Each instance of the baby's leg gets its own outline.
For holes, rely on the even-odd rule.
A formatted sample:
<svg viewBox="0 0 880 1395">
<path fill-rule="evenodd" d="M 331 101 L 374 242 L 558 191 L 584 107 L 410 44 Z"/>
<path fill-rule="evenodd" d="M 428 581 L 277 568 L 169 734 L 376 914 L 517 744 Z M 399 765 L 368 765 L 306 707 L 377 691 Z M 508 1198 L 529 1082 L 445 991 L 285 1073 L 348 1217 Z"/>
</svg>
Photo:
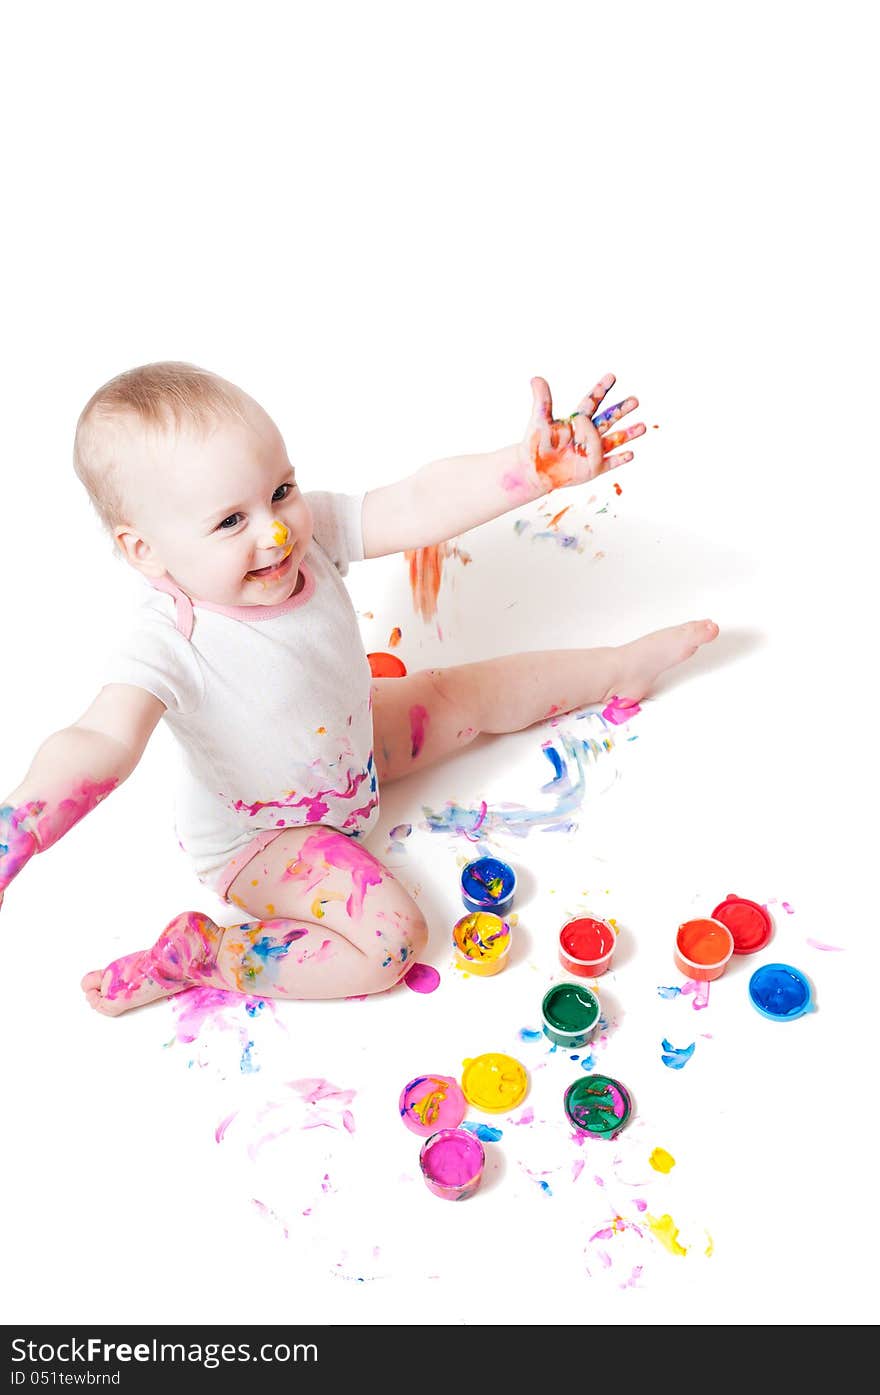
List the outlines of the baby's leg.
<svg viewBox="0 0 880 1395">
<path fill-rule="evenodd" d="M 87 974 L 82 984 L 91 1005 L 110 1016 L 197 985 L 262 997 L 299 999 L 340 998 L 380 992 L 393 986 L 408 971 L 427 942 L 427 925 L 417 905 L 392 874 L 356 841 L 327 827 L 287 829 L 242 869 L 228 891 L 229 900 L 255 918 L 225 929 L 195 911 L 174 918 L 153 947 L 115 961 L 104 971 Z"/>
<path fill-rule="evenodd" d="M 514 732 L 557 714 L 619 697 L 638 700 L 647 695 L 660 675 L 693 655 L 699 647 L 715 639 L 719 629 L 713 621 L 703 620 L 663 629 L 618 647 L 525 652 L 446 668 L 419 671 L 402 678 L 377 679 L 374 683 L 374 745 L 379 784 L 396 779 L 460 749 L 480 734 Z"/>
</svg>

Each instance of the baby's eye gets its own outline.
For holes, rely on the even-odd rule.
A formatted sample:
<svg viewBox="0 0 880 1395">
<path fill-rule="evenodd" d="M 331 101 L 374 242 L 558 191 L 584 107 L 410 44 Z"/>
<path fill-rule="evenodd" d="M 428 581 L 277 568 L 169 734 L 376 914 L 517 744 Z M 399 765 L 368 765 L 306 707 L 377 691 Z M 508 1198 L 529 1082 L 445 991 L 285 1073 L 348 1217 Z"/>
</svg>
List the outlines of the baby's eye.
<svg viewBox="0 0 880 1395">
<path fill-rule="evenodd" d="M 229 516 L 218 525 L 218 531 L 224 530 L 227 531 L 234 527 L 243 516 L 241 513 L 236 513 Z"/>
<path fill-rule="evenodd" d="M 294 484 L 290 482 L 285 482 L 278 487 L 274 492 L 272 498 L 273 503 L 279 502 L 288 496 L 291 491 L 295 488 Z"/>
</svg>

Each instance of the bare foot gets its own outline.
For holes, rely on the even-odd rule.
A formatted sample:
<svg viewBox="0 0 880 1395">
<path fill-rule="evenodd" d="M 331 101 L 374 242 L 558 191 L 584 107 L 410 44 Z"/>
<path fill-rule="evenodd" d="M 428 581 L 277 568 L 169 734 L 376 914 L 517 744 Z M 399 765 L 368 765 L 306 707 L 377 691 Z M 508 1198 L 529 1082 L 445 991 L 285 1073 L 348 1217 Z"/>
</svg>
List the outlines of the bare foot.
<svg viewBox="0 0 880 1395">
<path fill-rule="evenodd" d="M 617 671 L 614 689 L 607 694 L 606 701 L 616 696 L 625 699 L 638 700 L 647 695 L 661 674 L 692 656 L 701 646 L 714 640 L 719 632 L 719 627 L 712 620 L 701 620 L 663 629 L 650 633 L 615 650 L 615 667 Z"/>
<path fill-rule="evenodd" d="M 157 982 L 146 971 L 146 964 L 149 959 L 149 951 L 140 951 L 113 962 L 103 971 L 91 971 L 81 979 L 81 986 L 91 1007 L 102 1014 L 115 1017 L 125 1012 L 191 987 L 190 983 L 168 984 L 164 985 Z"/>
<path fill-rule="evenodd" d="M 80 981 L 90 1006 L 105 1015 L 114 1016 L 182 991 L 197 984 L 214 984 L 216 958 L 224 933 L 209 917 L 198 912 L 188 912 L 175 917 L 150 949 L 138 951 L 113 961 L 104 971 L 91 971 Z"/>
</svg>

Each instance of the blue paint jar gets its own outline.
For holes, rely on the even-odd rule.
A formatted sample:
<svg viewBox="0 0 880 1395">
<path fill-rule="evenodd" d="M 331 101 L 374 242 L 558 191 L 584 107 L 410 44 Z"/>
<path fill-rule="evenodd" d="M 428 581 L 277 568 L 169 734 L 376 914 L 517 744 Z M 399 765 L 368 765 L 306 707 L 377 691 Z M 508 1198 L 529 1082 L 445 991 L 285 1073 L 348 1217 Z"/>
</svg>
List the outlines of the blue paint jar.
<svg viewBox="0 0 880 1395">
<path fill-rule="evenodd" d="M 813 1009 L 811 985 L 805 975 L 793 966 L 782 963 L 770 963 L 762 966 L 753 973 L 749 981 L 749 995 L 753 1005 L 759 1013 L 770 1020 L 791 1021 Z"/>
<path fill-rule="evenodd" d="M 461 870 L 460 885 L 462 900 L 465 907 L 469 912 L 488 911 L 502 917 L 512 906 L 516 888 L 516 877 L 512 867 L 502 860 L 489 857 L 481 857 L 470 862 Z"/>
</svg>

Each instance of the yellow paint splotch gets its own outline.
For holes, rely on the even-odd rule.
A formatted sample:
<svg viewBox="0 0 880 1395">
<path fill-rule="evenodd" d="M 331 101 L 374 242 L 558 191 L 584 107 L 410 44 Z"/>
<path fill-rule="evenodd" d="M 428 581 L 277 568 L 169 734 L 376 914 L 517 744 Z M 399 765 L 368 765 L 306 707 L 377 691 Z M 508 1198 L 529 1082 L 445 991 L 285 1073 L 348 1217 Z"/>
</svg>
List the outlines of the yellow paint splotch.
<svg viewBox="0 0 880 1395">
<path fill-rule="evenodd" d="M 649 1162 L 652 1168 L 663 1173 L 669 1173 L 675 1165 L 675 1159 L 666 1150 L 661 1147 L 656 1147 L 652 1152 L 649 1158 Z"/>
<path fill-rule="evenodd" d="M 685 1256 L 688 1250 L 678 1243 L 679 1228 L 675 1224 L 673 1219 L 668 1213 L 657 1218 L 646 1214 L 646 1220 L 652 1232 L 670 1253 Z"/>
</svg>

